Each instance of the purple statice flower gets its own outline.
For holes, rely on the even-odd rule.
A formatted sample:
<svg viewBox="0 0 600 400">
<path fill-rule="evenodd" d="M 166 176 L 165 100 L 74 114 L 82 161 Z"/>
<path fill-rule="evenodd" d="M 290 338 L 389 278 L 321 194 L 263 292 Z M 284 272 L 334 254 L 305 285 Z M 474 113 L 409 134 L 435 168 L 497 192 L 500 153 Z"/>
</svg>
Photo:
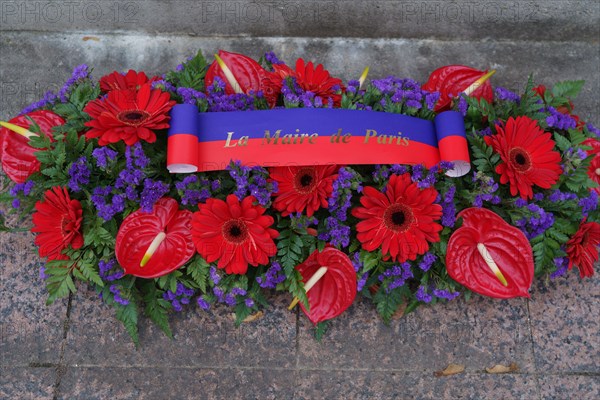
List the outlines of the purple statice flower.
<svg viewBox="0 0 600 400">
<path fill-rule="evenodd" d="M 587 217 L 591 212 L 595 211 L 598 207 L 598 196 L 597 192 L 592 190 L 588 197 L 581 198 L 578 203 L 578 206 L 582 208 L 583 216 Z"/>
<path fill-rule="evenodd" d="M 319 240 L 329 241 L 332 245 L 346 247 L 349 245 L 350 237 L 350 227 L 344 223 L 347 219 L 348 211 L 351 206 L 352 190 L 354 181 L 359 181 L 359 175 L 351 169 L 343 167 L 339 169 L 338 174 L 332 185 L 332 194 L 328 201 L 328 206 L 330 215 L 325 221 L 326 227 L 326 231 L 318 235 Z"/>
<path fill-rule="evenodd" d="M 19 209 L 21 205 L 21 200 L 17 198 L 13 199 L 11 204 L 14 209 Z"/>
<path fill-rule="evenodd" d="M 494 180 L 491 176 L 485 175 L 479 172 L 474 172 L 472 180 L 475 186 L 473 192 L 476 194 L 472 205 L 479 208 L 483 207 L 484 200 L 493 204 L 499 204 L 501 201 L 500 197 L 494 194 L 498 190 L 499 186 Z"/>
<path fill-rule="evenodd" d="M 467 114 L 468 106 L 468 103 L 465 96 L 460 96 L 460 98 L 458 104 L 458 110 L 463 116 L 464 118 Z"/>
<path fill-rule="evenodd" d="M 264 275 L 256 277 L 256 281 L 261 288 L 275 289 L 278 284 L 283 282 L 287 278 L 279 263 L 277 262 L 273 262 Z"/>
<path fill-rule="evenodd" d="M 43 108 L 49 106 L 53 104 L 58 100 L 58 96 L 52 91 L 47 91 L 44 95 L 42 99 L 29 105 L 21 110 L 20 115 L 26 114 L 38 109 Z"/>
<path fill-rule="evenodd" d="M 429 270 L 433 264 L 438 258 L 437 256 L 430 252 L 426 252 L 421 261 L 418 265 L 418 266 L 421 270 L 425 272 Z"/>
<path fill-rule="evenodd" d="M 360 82 L 357 80 L 350 80 L 347 85 L 346 90 L 347 93 L 354 94 L 358 93 L 360 88 Z"/>
<path fill-rule="evenodd" d="M 284 62 L 280 61 L 277 57 L 273 51 L 268 51 L 270 52 L 266 52 L 264 56 L 266 61 L 273 65 L 282 64 L 284 64 Z"/>
<path fill-rule="evenodd" d="M 82 190 L 81 186 L 85 185 L 89 183 L 90 171 L 87 165 L 87 159 L 84 155 L 77 160 L 78 161 L 73 162 L 68 172 L 69 172 L 70 180 L 68 184 L 69 189 L 74 192 L 78 192 Z"/>
<path fill-rule="evenodd" d="M 561 257 L 553 259 L 556 266 L 556 270 L 550 274 L 550 278 L 553 279 L 563 276 L 567 273 L 569 264 L 568 258 L 566 257 Z"/>
<path fill-rule="evenodd" d="M 493 133 L 490 127 L 487 127 L 479 131 L 476 131 L 476 133 L 480 136 L 491 136 Z"/>
<path fill-rule="evenodd" d="M 157 88 L 162 90 L 164 88 L 165 91 L 173 92 L 177 92 L 177 88 L 169 82 L 163 79 L 152 82 L 151 87 L 153 89 L 157 89 Z"/>
<path fill-rule="evenodd" d="M 459 296 L 461 292 L 451 292 L 447 290 L 443 289 L 437 289 L 437 288 L 432 290 L 432 294 L 436 297 L 441 299 L 452 300 Z"/>
<path fill-rule="evenodd" d="M 106 221 L 110 220 L 117 214 L 123 211 L 125 207 L 125 197 L 121 194 L 114 194 L 109 201 L 109 197 L 112 193 L 113 188 L 110 185 L 105 187 L 98 187 L 94 189 L 91 198 L 92 202 L 97 210 L 97 214 Z"/>
<path fill-rule="evenodd" d="M 235 306 L 237 303 L 235 296 L 231 294 L 227 294 L 225 297 L 224 302 L 226 305 L 231 306 Z"/>
<path fill-rule="evenodd" d="M 569 192 L 562 192 L 559 190 L 553 190 L 551 194 L 547 195 L 547 199 L 553 203 L 566 201 L 573 200 L 578 200 L 578 198 L 576 194 Z"/>
<path fill-rule="evenodd" d="M 410 264 L 407 261 L 399 265 L 394 265 L 388 269 L 378 276 L 378 280 L 383 283 L 387 283 L 386 290 L 385 288 L 387 294 L 392 290 L 404 286 L 407 280 L 413 278 L 414 276 L 412 272 Z"/>
<path fill-rule="evenodd" d="M 118 285 L 114 284 L 112 285 L 111 285 L 109 289 L 110 291 L 114 296 L 114 301 L 124 306 L 128 305 L 129 304 L 129 300 L 125 298 L 122 297 L 120 290 Z"/>
<path fill-rule="evenodd" d="M 374 181 L 380 183 L 386 182 L 389 177 L 390 173 L 389 168 L 386 167 L 378 164 L 377 164 L 373 167 L 375 168 L 372 174 L 373 178 Z"/>
<path fill-rule="evenodd" d="M 211 189 L 215 186 L 217 191 L 220 186 L 219 180 L 211 181 L 205 178 L 200 179 L 195 175 L 188 175 L 181 181 L 174 184 L 181 198 L 181 203 L 184 205 L 195 205 L 199 203 L 204 203 L 208 198 L 212 197 Z M 216 181 L 217 185 L 214 184 Z"/>
<path fill-rule="evenodd" d="M 201 297 L 198 297 L 197 302 L 198 306 L 205 311 L 210 309 L 210 303 L 209 303 L 205 300 L 203 296 L 199 296 Z"/>
<path fill-rule="evenodd" d="M 85 63 L 74 68 L 71 76 L 65 83 L 58 93 L 58 96 L 63 104 L 68 101 L 67 96 L 71 90 L 73 85 L 86 79 L 91 78 L 90 72 L 88 67 Z"/>
<path fill-rule="evenodd" d="M 249 297 L 247 299 L 246 297 L 244 301 L 246 306 L 246 307 L 250 308 L 254 307 L 255 303 L 253 299 Z"/>
<path fill-rule="evenodd" d="M 527 205 L 527 209 L 529 212 L 530 216 L 522 218 L 514 223 L 526 236 L 530 240 L 542 234 L 554 224 L 555 219 L 553 214 L 546 211 L 538 205 L 532 203 Z"/>
<path fill-rule="evenodd" d="M 368 279 L 369 275 L 368 271 L 367 273 L 366 271 L 361 277 L 357 283 L 357 291 L 362 291 Z"/>
<path fill-rule="evenodd" d="M 146 156 L 141 143 L 137 141 L 131 148 L 133 152 L 131 159 L 134 165 L 139 168 L 145 168 L 150 164 L 150 159 Z"/>
<path fill-rule="evenodd" d="M 234 111 L 255 110 L 258 101 L 264 102 L 264 94 L 260 91 L 256 93 L 252 92 L 248 94 L 241 93 L 239 94 L 226 94 L 225 91 L 226 84 L 219 77 L 215 77 L 213 84 L 207 88 L 208 91 L 206 99 L 209 112 L 223 112 Z"/>
<path fill-rule="evenodd" d="M 563 130 L 574 129 L 577 124 L 575 120 L 568 114 L 564 114 L 558 111 L 553 107 L 550 106 L 542 110 L 548 112 L 550 115 L 546 117 L 546 122 L 549 127 L 551 127 Z"/>
<path fill-rule="evenodd" d="M 304 229 L 309 227 L 312 225 L 318 225 L 319 220 L 315 217 L 309 217 L 305 216 L 300 212 L 295 213 L 290 213 L 289 217 L 290 217 L 292 223 L 292 227 L 300 229 Z"/>
<path fill-rule="evenodd" d="M 99 274 L 101 279 L 106 282 L 111 282 L 119 279 L 124 276 L 124 271 L 118 267 L 115 272 L 115 268 L 117 265 L 116 260 L 112 259 L 108 261 L 100 260 L 98 264 L 99 270 Z"/>
<path fill-rule="evenodd" d="M 589 131 L 598 137 L 600 137 L 600 129 L 596 128 L 592 123 L 588 123 L 586 126 Z"/>
<path fill-rule="evenodd" d="M 438 92 L 434 92 L 432 93 L 428 93 L 425 95 L 426 105 L 429 110 L 433 111 L 435 107 L 435 106 L 438 101 L 440 97 L 440 93 Z"/>
<path fill-rule="evenodd" d="M 177 87 L 176 92 L 182 99 L 182 104 L 195 104 L 199 101 L 203 101 L 207 98 L 205 94 L 192 88 L 182 87 Z"/>
<path fill-rule="evenodd" d="M 144 179 L 144 187 L 141 194 L 140 198 L 140 202 L 141 210 L 147 213 L 151 213 L 154 205 L 157 201 L 168 193 L 170 189 L 169 185 L 161 181 L 155 181 L 151 179 Z"/>
<path fill-rule="evenodd" d="M 41 280 L 45 280 L 49 278 L 51 276 L 48 274 L 46 274 L 46 270 L 45 266 L 41 265 L 39 269 L 39 277 Z"/>
<path fill-rule="evenodd" d="M 118 152 L 109 148 L 110 147 L 105 146 L 93 149 L 92 155 L 96 162 L 96 166 L 104 170 L 108 167 L 109 163 L 115 160 L 118 154 Z"/>
<path fill-rule="evenodd" d="M 412 182 L 418 182 L 422 179 L 423 175 L 424 166 L 420 164 L 418 164 L 412 166 L 412 173 L 411 178 Z"/>
<path fill-rule="evenodd" d="M 451 186 L 448 190 L 443 196 L 439 194 L 436 202 L 442 206 L 442 217 L 441 222 L 443 226 L 450 227 L 454 227 L 456 220 L 456 207 L 454 202 L 454 198 L 456 190 L 456 186 Z"/>
<path fill-rule="evenodd" d="M 518 104 L 520 104 L 520 97 L 515 93 L 509 90 L 502 87 L 497 87 L 495 91 L 496 99 L 511 102 Z"/>
<path fill-rule="evenodd" d="M 211 266 L 209 270 L 209 277 L 212 282 L 215 286 L 217 286 L 221 280 L 221 277 L 217 272 L 216 268 L 213 266 Z"/>
<path fill-rule="evenodd" d="M 266 206 L 270 201 L 272 194 L 277 192 L 277 183 L 268 179 L 269 175 L 267 170 L 261 166 L 250 167 L 242 165 L 240 161 L 235 161 L 227 167 L 230 175 L 236 183 L 236 190 L 234 193 L 241 202 L 248 194 L 255 197 L 261 206 Z"/>
<path fill-rule="evenodd" d="M 172 308 L 177 312 L 182 311 L 184 305 L 189 304 L 191 298 L 195 293 L 194 289 L 188 288 L 179 281 L 175 292 L 168 290 L 163 293 L 163 299 L 171 303 Z"/>
<path fill-rule="evenodd" d="M 514 203 L 515 207 L 519 208 L 523 208 L 523 207 L 527 206 L 527 201 L 521 198 L 519 198 L 514 201 Z"/>
<path fill-rule="evenodd" d="M 23 183 L 17 183 L 9 190 L 9 194 L 14 197 L 17 197 L 21 192 L 24 196 L 28 196 L 30 195 L 32 190 L 35 185 L 35 181 L 29 180 Z"/>
<path fill-rule="evenodd" d="M 437 181 L 437 176 L 439 172 L 440 168 L 439 166 L 434 166 L 428 171 L 427 175 L 423 176 L 423 172 L 424 168 L 422 165 L 413 165 L 413 173 L 411 179 L 413 182 L 417 183 L 417 186 L 421 189 L 429 188 L 434 186 Z"/>
<path fill-rule="evenodd" d="M 420 286 L 415 294 L 416 299 L 421 302 L 427 303 L 431 302 L 433 298 L 432 297 L 427 291 L 426 287 L 422 286 Z"/>
</svg>

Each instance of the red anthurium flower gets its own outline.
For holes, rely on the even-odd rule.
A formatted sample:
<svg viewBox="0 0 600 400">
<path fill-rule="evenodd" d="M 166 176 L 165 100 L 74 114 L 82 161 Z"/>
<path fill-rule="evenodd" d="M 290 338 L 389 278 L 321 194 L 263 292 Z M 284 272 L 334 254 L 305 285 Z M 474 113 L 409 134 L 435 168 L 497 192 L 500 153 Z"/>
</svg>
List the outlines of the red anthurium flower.
<svg viewBox="0 0 600 400">
<path fill-rule="evenodd" d="M 579 229 L 572 238 L 568 241 L 566 250 L 569 261 L 569 271 L 575 264 L 579 269 L 581 278 L 594 276 L 594 264 L 599 260 L 600 230 L 600 224 L 596 222 L 585 222 L 585 219 L 580 225 Z"/>
<path fill-rule="evenodd" d="M 28 177 L 40 169 L 40 163 L 35 156 L 35 152 L 40 150 L 29 146 L 29 138 L 5 127 L 0 127 L 0 157 L 3 170 L 10 179 L 16 183 L 22 183 L 26 181 Z M 41 132 L 47 136 L 52 140 L 52 128 L 64 124 L 64 120 L 56 114 L 50 111 L 40 110 L 16 117 L 7 122 L 11 124 L 24 128 L 29 128 L 31 124 L 27 117 L 35 121 L 40 128 Z"/>
<path fill-rule="evenodd" d="M 38 233 L 35 239 L 35 244 L 39 247 L 38 252 L 41 257 L 48 257 L 49 260 L 66 260 L 68 257 L 62 254 L 62 251 L 70 246 L 74 249 L 78 249 L 82 247 L 84 243 L 81 231 L 82 215 L 83 213 L 81 203 L 77 200 L 71 199 L 66 188 L 58 187 L 55 187 L 45 192 L 43 200 L 37 202 L 35 206 L 36 211 L 32 216 L 33 225 L 32 232 Z"/>
<path fill-rule="evenodd" d="M 328 208 L 328 200 L 333 190 L 332 184 L 337 177 L 338 166 L 332 165 L 326 166 L 288 167 L 276 167 L 270 169 L 270 177 L 277 182 L 278 188 L 278 192 L 274 194 L 275 198 L 273 207 L 279 211 L 285 216 L 295 212 L 302 212 L 306 209 L 307 214 L 310 218 L 320 207 Z"/>
<path fill-rule="evenodd" d="M 522 231 L 504 221 L 500 216 L 489 210 L 481 208 L 469 208 L 460 212 L 456 218 L 463 218 L 463 225 L 452 234 L 448 243 L 446 255 L 446 266 L 449 276 L 456 281 L 473 291 L 486 296 L 498 298 L 529 297 L 528 291 L 532 283 L 534 272 L 534 265 L 533 254 L 529 241 Z"/>
<path fill-rule="evenodd" d="M 459 65 L 450 65 L 439 68 L 432 72 L 428 80 L 421 88 L 430 92 L 440 92 L 440 98 L 434 109 L 435 113 L 446 110 L 451 109 L 452 99 L 472 87 L 471 92 L 469 95 L 478 99 L 483 98 L 490 103 L 493 101 L 493 91 L 489 78 L 493 72 L 481 71 L 470 67 Z M 471 86 L 481 79 L 485 81 L 480 83 L 478 87 Z"/>
<path fill-rule="evenodd" d="M 442 229 L 441 225 L 435 222 L 442 217 L 442 207 L 435 203 L 438 192 L 432 188 L 420 189 L 417 184 L 411 181 L 410 174 L 394 175 L 390 178 L 385 194 L 372 187 L 365 187 L 360 201 L 363 207 L 353 208 L 352 215 L 363 220 L 356 225 L 358 239 L 362 244 L 362 248 L 368 251 L 373 251 L 381 247 L 382 254 L 391 256 L 392 260 L 400 262 L 416 259 L 417 255 L 425 253 L 429 248 L 429 243 L 440 241 L 439 233 Z"/>
<path fill-rule="evenodd" d="M 100 79 L 100 87 L 103 92 L 108 92 L 114 90 L 124 90 L 128 89 L 136 91 L 140 89 L 144 84 L 151 83 L 160 79 L 161 78 L 154 76 L 150 80 L 144 72 L 137 72 L 131 69 L 125 74 L 115 71 L 108 75 L 104 76 Z"/>
<path fill-rule="evenodd" d="M 510 183 L 510 190 L 512 197 L 519 193 L 523 199 L 531 199 L 533 195 L 532 186 L 536 186 L 547 189 L 557 182 L 562 172 L 560 165 L 561 158 L 559 153 L 553 150 L 555 143 L 551 138 L 551 134 L 543 131 L 535 121 L 526 116 L 520 116 L 515 119 L 511 116 L 504 125 L 496 125 L 497 134 L 492 136 L 486 136 L 485 141 L 500 155 L 503 162 L 496 167 L 496 172 L 501 175 L 500 180 L 502 184 Z"/>
<path fill-rule="evenodd" d="M 351 261 L 346 254 L 332 247 L 327 247 L 321 252 L 315 251 L 301 264 L 295 267 L 301 274 L 305 285 L 314 274 L 322 267 L 327 267 L 327 271 L 307 293 L 310 310 L 306 309 L 302 302 L 300 305 L 303 311 L 314 325 L 320 322 L 337 317 L 347 309 L 353 302 L 356 296 L 357 289 L 356 274 Z"/>
<path fill-rule="evenodd" d="M 93 119 L 84 124 L 92 129 L 85 133 L 87 138 L 100 138 L 98 143 L 102 146 L 122 140 L 128 145 L 133 145 L 141 139 L 151 143 L 156 142 L 156 136 L 153 130 L 165 129 L 169 127 L 169 112 L 176 101 L 170 101 L 170 95 L 158 89 L 152 90 L 149 84 L 144 84 L 138 92 L 130 90 L 114 90 L 109 92 L 106 97 L 89 103 L 84 109 Z"/>
<path fill-rule="evenodd" d="M 250 94 L 251 91 L 255 93 L 262 91 L 270 107 L 274 107 L 281 88 L 281 80 L 278 81 L 271 78 L 268 72 L 263 68 L 254 60 L 244 55 L 225 51 L 219 50 L 218 55 L 233 75 L 243 93 Z M 222 68 L 217 61 L 214 61 L 207 70 L 205 77 L 205 87 L 212 86 L 215 77 L 219 77 L 222 81 L 226 83 L 225 91 L 228 95 L 236 93 L 234 88 Z"/>
<path fill-rule="evenodd" d="M 296 82 L 303 90 L 311 92 L 323 99 L 323 104 L 327 104 L 330 98 L 333 102 L 335 107 L 339 107 L 341 102 L 341 92 L 344 88 L 342 84 L 342 79 L 331 77 L 328 71 L 320 63 L 315 67 L 312 62 L 305 63 L 303 59 L 299 58 L 296 63 L 295 72 L 283 65 L 274 65 L 274 69 L 280 76 L 284 77 L 290 75 L 296 78 Z"/>
<path fill-rule="evenodd" d="M 235 195 L 229 195 L 225 201 L 212 198 L 207 200 L 205 204 L 198 204 L 199 211 L 193 214 L 192 229 L 192 237 L 197 250 L 210 264 L 218 260 L 218 267 L 231 274 L 245 274 L 249 264 L 255 266 L 268 264 L 269 258 L 277 253 L 277 249 L 274 240 L 279 234 L 276 230 L 270 228 L 274 221 L 272 217 L 264 214 L 267 209 L 255 204 L 256 200 L 253 196 L 248 196 L 240 202 Z"/>
<path fill-rule="evenodd" d="M 589 178 L 600 185 L 600 140 L 592 138 L 587 138 L 582 144 L 593 148 L 587 151 L 588 156 L 592 155 L 594 156 L 588 170 L 588 174 Z M 600 194 L 600 186 L 592 189 L 593 190 Z"/>
<path fill-rule="evenodd" d="M 186 263 L 195 253 L 195 249 L 190 231 L 191 227 L 192 213 L 187 210 L 180 210 L 177 201 L 171 198 L 163 197 L 156 202 L 151 213 L 144 212 L 140 210 L 131 213 L 122 223 L 116 237 L 115 251 L 118 262 L 124 269 L 127 274 L 145 278 L 156 278 L 167 274 L 177 269 Z"/>
</svg>

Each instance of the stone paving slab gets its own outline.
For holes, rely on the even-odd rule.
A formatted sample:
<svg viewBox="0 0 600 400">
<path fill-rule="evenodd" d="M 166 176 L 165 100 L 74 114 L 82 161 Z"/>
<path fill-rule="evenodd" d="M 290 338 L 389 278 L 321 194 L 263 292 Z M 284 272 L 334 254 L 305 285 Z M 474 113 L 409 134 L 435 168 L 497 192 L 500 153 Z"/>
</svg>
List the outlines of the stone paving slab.
<svg viewBox="0 0 600 400">
<path fill-rule="evenodd" d="M 488 399 L 528 399 L 539 398 L 534 377 L 524 374 L 493 375 L 478 373 L 470 373 L 440 378 L 428 374 L 386 371 L 293 370 L 281 369 L 270 370 L 256 369 L 136 368 L 86 368 L 70 368 L 62 379 L 60 399 L 78 398 L 89 400 L 110 398 L 115 400 L 136 399 L 163 399 L 167 398 L 186 399 L 220 399 L 225 398 L 248 399 L 392 399 L 429 399 L 450 398 L 483 400 Z"/>
<path fill-rule="evenodd" d="M 4 367 L 6 366 L 0 366 L 0 399 L 7 399 L 32 400 L 40 400 L 53 399 L 56 370 L 50 367 L 44 368 Z"/>
<path fill-rule="evenodd" d="M 533 73 L 537 82 L 550 85 L 562 80 L 587 80 L 586 85 L 575 103 L 576 111 L 582 118 L 598 125 L 600 112 L 600 53 L 597 42 L 536 42 L 532 41 L 506 42 L 485 39 L 477 41 L 454 41 L 386 39 L 318 38 L 245 38 L 221 38 L 178 36 L 149 36 L 135 33 L 97 34 L 92 41 L 86 33 L 35 34 L 28 32 L 9 32 L 0 34 L 0 53 L 4 55 L 0 60 L 0 119 L 14 116 L 26 105 L 41 98 L 46 90 L 58 90 L 69 76 L 74 66 L 84 63 L 94 67 L 94 76 L 98 78 L 109 72 L 131 68 L 159 74 L 173 68 L 188 56 L 202 49 L 207 57 L 220 49 L 244 53 L 256 58 L 272 49 L 284 60 L 291 64 L 299 57 L 309 58 L 324 64 L 333 75 L 346 79 L 356 79 L 367 65 L 371 65 L 370 78 L 380 78 L 392 74 L 415 79 L 424 82 L 434 69 L 447 64 L 463 64 L 482 69 L 493 68 L 498 71 L 492 79 L 493 85 L 521 91 L 525 85 L 529 74 Z"/>
<path fill-rule="evenodd" d="M 66 342 L 64 360 L 69 365 L 119 366 L 154 366 L 177 367 L 183 366 L 218 367 L 245 367 L 292 368 L 296 361 L 296 313 L 287 312 L 286 305 L 289 296 L 282 295 L 271 299 L 272 306 L 266 310 L 264 317 L 252 323 L 243 324 L 240 328 L 236 328 L 231 314 L 232 310 L 227 307 L 216 307 L 207 312 L 201 310 L 193 303 L 185 312 L 171 317 L 174 340 L 170 340 L 153 324 L 144 318 L 140 328 L 140 340 L 142 344 L 137 350 L 118 321 L 114 318 L 112 309 L 102 303 L 93 291 L 83 289 L 73 297 L 70 319 L 70 327 Z"/>
<path fill-rule="evenodd" d="M 48 1 L 0 0 L 0 30 L 21 31 L 64 32 L 69 30 L 98 32 L 113 31 L 132 31 L 172 33 L 201 36 L 270 36 L 435 38 L 443 40 L 478 39 L 485 37 L 497 39 L 536 40 L 597 40 L 600 5 L 596 0 L 517 0 L 509 1 L 487 0 L 456 0 L 449 2 L 441 0 L 375 0 L 371 1 L 295 0 L 276 1 L 234 0 L 130 0 L 126 1 L 106 0 L 89 0 L 83 1 L 61 0 Z"/>
<path fill-rule="evenodd" d="M 328 331 L 320 342 L 315 342 L 312 325 L 302 314 L 300 319 L 299 350 L 299 367 L 306 368 L 367 369 L 387 368 L 403 371 L 432 371 L 444 369 L 450 363 L 462 364 L 472 369 L 479 370 L 499 364 L 509 365 L 514 362 L 518 364 L 521 370 L 530 372 L 534 370 L 533 351 L 527 317 L 527 308 L 524 300 L 498 301 L 475 296 L 468 302 L 459 300 L 446 304 L 437 304 L 431 307 L 423 307 L 386 326 L 378 316 L 374 307 L 365 300 L 356 302 L 346 314 L 330 322 Z"/>
<path fill-rule="evenodd" d="M 566 399 L 600 399 L 600 378 L 597 373 L 594 375 L 543 375 L 539 376 L 539 382 L 541 395 L 541 399 L 545 400 Z"/>
<path fill-rule="evenodd" d="M 533 335 L 535 358 L 538 371 L 543 372 L 585 372 L 599 374 L 600 367 L 600 278 L 581 280 L 575 270 L 566 277 L 560 278 L 545 285 L 541 281 L 533 292 L 529 305 Z M 596 377 L 600 383 L 600 377 Z"/>
<path fill-rule="evenodd" d="M 67 307 L 67 300 L 60 300 L 50 307 L 45 307 L 46 292 L 43 281 L 39 277 L 39 268 L 43 264 L 35 253 L 32 234 L 28 232 L 16 233 L 2 233 L 0 238 L 0 366 L 24 366 L 59 362 Z"/>
</svg>

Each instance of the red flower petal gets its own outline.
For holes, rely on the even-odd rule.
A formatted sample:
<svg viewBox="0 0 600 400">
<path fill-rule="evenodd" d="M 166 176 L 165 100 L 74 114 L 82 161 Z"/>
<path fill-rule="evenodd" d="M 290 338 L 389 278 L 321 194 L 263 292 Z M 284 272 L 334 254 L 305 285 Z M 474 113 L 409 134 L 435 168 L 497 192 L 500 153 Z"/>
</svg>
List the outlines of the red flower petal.
<svg viewBox="0 0 600 400">
<path fill-rule="evenodd" d="M 440 98 L 437 103 L 434 110 L 438 112 L 450 109 L 452 98 L 456 97 L 481 77 L 487 73 L 487 71 L 480 71 L 470 67 L 459 65 L 449 65 L 438 69 L 432 72 L 428 80 L 422 87 L 425 90 L 432 92 L 440 92 Z M 488 79 L 478 88 L 472 92 L 471 96 L 477 98 L 485 98 L 490 104 L 493 100 L 493 93 L 490 81 Z"/>
<path fill-rule="evenodd" d="M 416 259 L 417 255 L 425 253 L 429 248 L 429 243 L 439 241 L 439 233 L 442 229 L 441 225 L 435 222 L 442 216 L 442 209 L 440 205 L 434 203 L 438 193 L 434 188 L 419 189 L 417 185 L 411 181 L 410 174 L 392 175 L 386 188 L 385 194 L 371 187 L 365 187 L 360 201 L 363 207 L 358 207 L 352 210 L 352 215 L 362 220 L 356 226 L 357 238 L 362 244 L 362 248 L 368 251 L 373 251 L 380 247 L 384 256 L 390 255 L 393 260 L 400 262 Z"/>
<path fill-rule="evenodd" d="M 198 252 L 210 263 L 218 261 L 217 267 L 223 269 L 230 274 L 245 274 L 249 264 L 254 266 L 268 264 L 268 257 L 275 256 L 277 249 L 273 241 L 279 233 L 269 227 L 274 223 L 273 217 L 262 215 L 266 209 L 253 203 L 257 200 L 252 196 L 248 196 L 240 202 L 235 195 L 229 195 L 225 201 L 212 198 L 207 200 L 205 204 L 198 204 L 199 211 L 193 214 L 192 227 L 192 238 Z"/>
<path fill-rule="evenodd" d="M 17 183 L 24 183 L 30 175 L 40 170 L 40 164 L 34 153 L 40 150 L 34 148 L 29 145 L 29 139 L 6 128 L 0 127 L 0 157 L 3 169 L 7 176 L 13 181 Z M 58 115 L 50 111 L 40 110 L 16 117 L 7 122 L 25 128 L 29 128 L 31 124 L 27 117 L 31 118 L 37 123 L 40 128 L 41 132 L 47 136 L 52 140 L 52 128 L 56 126 L 63 125 L 65 121 Z"/>
<path fill-rule="evenodd" d="M 310 310 L 308 312 L 302 303 L 300 305 L 303 311 L 314 324 L 334 318 L 344 312 L 354 301 L 357 290 L 356 273 L 348 256 L 335 248 L 327 247 L 321 252 L 315 251 L 301 264 L 295 268 L 303 275 L 303 282 L 306 283 L 320 267 L 325 266 L 329 269 L 307 294 Z"/>
<path fill-rule="evenodd" d="M 58 187 L 55 187 L 45 192 L 43 200 L 37 202 L 35 206 L 36 211 L 32 216 L 33 225 L 32 232 L 38 233 L 35 240 L 35 244 L 39 247 L 38 252 L 41 257 L 48 257 L 48 260 L 67 259 L 61 252 L 69 247 L 76 249 L 80 248 L 83 244 L 83 237 L 80 231 L 82 220 L 82 207 L 79 201 L 71 199 L 66 188 Z"/>
<path fill-rule="evenodd" d="M 115 251 L 118 262 L 124 269 L 127 274 L 145 278 L 155 278 L 170 273 L 183 265 L 194 255 L 195 251 L 190 231 L 191 227 L 192 212 L 185 210 L 180 210 L 177 201 L 171 198 L 165 197 L 158 200 L 154 206 L 152 213 L 146 213 L 140 210 L 133 212 L 122 223 L 116 237 Z M 161 232 L 167 235 L 144 267 L 139 266 L 145 253 L 156 236 Z"/>
<path fill-rule="evenodd" d="M 594 275 L 594 265 L 599 259 L 598 247 L 600 244 L 600 224 L 596 222 L 587 222 L 583 221 L 580 225 L 579 229 L 571 239 L 567 243 L 567 247 L 566 251 L 569 259 L 569 271 L 574 265 L 578 266 L 581 278 L 586 277 L 590 277 Z"/>
<path fill-rule="evenodd" d="M 471 290 L 486 296 L 498 298 L 529 297 L 528 291 L 532 283 L 534 271 L 534 264 L 532 250 L 528 240 L 518 228 L 512 226 L 490 210 L 479 208 L 468 208 L 459 213 L 457 218 L 463 218 L 463 225 L 452 234 L 448 243 L 446 258 L 446 267 L 450 277 Z M 480 242 L 484 245 L 506 280 L 507 286 L 503 284 L 490 268 L 477 247 Z"/>
</svg>

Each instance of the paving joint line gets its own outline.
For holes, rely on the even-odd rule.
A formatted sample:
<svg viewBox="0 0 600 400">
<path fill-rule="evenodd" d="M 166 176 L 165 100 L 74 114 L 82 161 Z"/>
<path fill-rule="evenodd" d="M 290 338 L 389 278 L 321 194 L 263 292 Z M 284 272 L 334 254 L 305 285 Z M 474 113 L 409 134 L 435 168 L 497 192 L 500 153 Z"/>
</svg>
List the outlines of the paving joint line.
<svg viewBox="0 0 600 400">
<path fill-rule="evenodd" d="M 531 348 L 533 359 L 533 366 L 535 373 L 535 383 L 536 391 L 540 400 L 542 400 L 541 387 L 538 374 L 538 370 L 534 339 L 533 332 L 533 328 L 531 320 L 530 299 L 525 299 L 527 308 L 527 323 L 528 325 L 531 344 Z"/>
<path fill-rule="evenodd" d="M 67 370 L 67 365 L 63 364 L 66 345 L 68 334 L 70 327 L 70 317 L 73 297 L 73 293 L 69 293 L 66 315 L 65 319 L 63 323 L 63 336 L 61 345 L 59 361 L 56 367 L 56 378 L 55 383 L 53 389 L 53 400 L 57 400 L 60 392 L 60 388 L 61 382 Z"/>
<path fill-rule="evenodd" d="M 458 43 L 463 43 L 468 42 L 472 43 L 491 42 L 505 44 L 556 43 L 561 44 L 596 44 L 600 43 L 599 39 L 579 40 L 543 40 L 541 37 L 539 40 L 483 37 L 485 38 L 456 38 L 434 37 L 375 37 L 353 36 L 286 36 L 279 35 L 265 36 L 255 36 L 251 34 L 234 34 L 230 35 L 222 34 L 198 34 L 187 32 L 157 32 L 134 30 L 122 30 L 100 31 L 95 30 L 49 31 L 28 29 L 24 30 L 0 30 L 1 33 L 49 35 L 63 35 L 74 36 L 78 35 L 93 36 L 139 36 L 172 38 L 219 39 L 227 40 L 236 39 L 267 40 L 273 39 L 292 40 L 339 41 L 363 40 L 368 41 L 401 41 L 412 42 L 416 41 L 427 42 Z"/>
</svg>

